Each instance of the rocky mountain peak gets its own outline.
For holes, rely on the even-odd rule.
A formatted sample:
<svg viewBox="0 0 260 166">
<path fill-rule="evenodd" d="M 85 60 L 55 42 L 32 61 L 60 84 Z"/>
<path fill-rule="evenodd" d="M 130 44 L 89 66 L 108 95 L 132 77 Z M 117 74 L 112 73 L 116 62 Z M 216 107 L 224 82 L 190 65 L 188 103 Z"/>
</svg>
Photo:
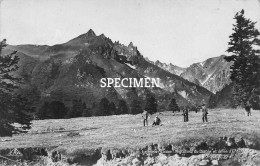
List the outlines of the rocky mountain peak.
<svg viewBox="0 0 260 166">
<path fill-rule="evenodd" d="M 156 60 L 154 64 L 156 65 L 160 65 L 162 63 L 158 60 Z"/>
<path fill-rule="evenodd" d="M 104 39 L 107 37 L 103 34 L 103 33 L 99 36 Z"/>
<path fill-rule="evenodd" d="M 180 76 L 182 72 L 186 71 L 185 70 L 185 68 L 183 68 L 176 66 L 171 63 L 167 64 L 168 63 L 159 62 L 161 61 L 157 60 L 154 62 L 151 61 L 149 62 L 157 66 L 162 69 L 167 71 L 173 74 Z"/>
<path fill-rule="evenodd" d="M 91 29 L 85 34 L 88 36 L 96 36 L 95 32 Z"/>
<path fill-rule="evenodd" d="M 133 48 L 134 46 L 132 42 L 130 42 L 128 46 L 128 47 Z"/>
</svg>

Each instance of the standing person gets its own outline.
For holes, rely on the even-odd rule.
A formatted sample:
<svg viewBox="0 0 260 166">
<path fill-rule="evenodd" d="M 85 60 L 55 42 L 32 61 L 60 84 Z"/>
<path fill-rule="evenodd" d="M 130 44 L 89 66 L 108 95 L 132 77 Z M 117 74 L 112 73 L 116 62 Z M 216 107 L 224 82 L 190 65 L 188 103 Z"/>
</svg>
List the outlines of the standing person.
<svg viewBox="0 0 260 166">
<path fill-rule="evenodd" d="M 202 113 L 202 119 L 203 123 L 206 122 L 208 122 L 207 116 L 208 112 L 208 109 L 207 109 L 205 104 L 203 104 L 201 109 Z"/>
<path fill-rule="evenodd" d="M 148 125 L 148 113 L 145 109 L 142 114 L 143 121 L 144 127 L 146 122 L 147 127 Z"/>
<path fill-rule="evenodd" d="M 185 122 L 189 121 L 188 120 L 188 107 L 186 107 L 188 106 L 184 107 L 183 111 L 184 121 Z"/>
<path fill-rule="evenodd" d="M 245 105 L 245 109 L 247 114 L 247 116 L 251 116 L 251 107 L 248 101 Z"/>
<path fill-rule="evenodd" d="M 189 114 L 189 110 L 190 110 L 188 106 L 186 108 L 186 122 L 190 121 L 189 120 L 189 116 L 188 118 Z"/>
<path fill-rule="evenodd" d="M 197 113 L 199 109 L 199 106 L 195 105 L 195 112 Z"/>
<path fill-rule="evenodd" d="M 183 112 L 184 122 L 186 122 L 186 116 L 185 111 L 186 113 L 185 109 L 186 111 L 185 105 L 183 108 Z"/>
</svg>

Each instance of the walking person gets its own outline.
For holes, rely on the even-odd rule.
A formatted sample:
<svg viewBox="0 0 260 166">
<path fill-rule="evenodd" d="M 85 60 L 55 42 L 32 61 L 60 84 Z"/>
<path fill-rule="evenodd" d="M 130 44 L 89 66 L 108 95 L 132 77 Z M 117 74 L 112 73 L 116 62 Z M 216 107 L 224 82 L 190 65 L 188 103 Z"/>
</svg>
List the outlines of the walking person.
<svg viewBox="0 0 260 166">
<path fill-rule="evenodd" d="M 148 113 L 145 109 L 142 114 L 143 122 L 144 126 L 147 125 L 148 127 Z"/>
<path fill-rule="evenodd" d="M 206 122 L 208 122 L 207 116 L 208 114 L 208 109 L 207 109 L 205 104 L 203 104 L 201 109 L 202 113 L 202 119 L 203 123 Z"/>
</svg>

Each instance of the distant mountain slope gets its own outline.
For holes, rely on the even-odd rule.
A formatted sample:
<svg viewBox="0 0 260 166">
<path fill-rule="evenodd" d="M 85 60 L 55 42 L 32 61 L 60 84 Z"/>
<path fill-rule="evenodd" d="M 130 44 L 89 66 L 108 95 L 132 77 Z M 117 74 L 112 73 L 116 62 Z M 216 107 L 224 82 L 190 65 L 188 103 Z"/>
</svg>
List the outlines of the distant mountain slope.
<svg viewBox="0 0 260 166">
<path fill-rule="evenodd" d="M 163 63 L 159 61 L 158 60 L 154 62 L 149 60 L 150 59 L 146 58 L 147 61 L 159 67 L 164 70 L 168 71 L 173 74 L 180 76 L 185 79 L 196 84 L 205 88 L 214 93 L 221 90 L 224 86 L 229 84 L 231 82 L 229 78 L 230 74 L 230 66 L 233 64 L 230 62 L 226 62 L 224 59 L 225 55 L 220 55 L 222 56 L 211 58 L 199 63 L 195 63 L 186 68 L 182 68 L 175 65 Z"/>
<path fill-rule="evenodd" d="M 119 99 L 124 99 L 129 103 L 132 99 L 144 100 L 147 93 L 152 93 L 157 99 L 160 108 L 165 109 L 172 97 L 175 97 L 180 105 L 186 105 L 190 103 L 196 104 L 200 104 L 208 101 L 212 93 L 204 88 L 188 81 L 178 76 L 160 68 L 154 64 L 145 60 L 137 48 L 131 43 L 127 46 L 123 45 L 118 42 L 113 42 L 103 34 L 97 36 L 92 29 L 87 32 L 65 43 L 51 46 L 26 45 L 12 46 L 8 46 L 4 51 L 18 50 L 18 56 L 25 57 L 19 65 L 21 70 L 18 74 L 25 78 L 27 82 L 26 86 L 19 91 L 32 97 L 35 102 L 39 102 L 57 100 L 61 101 L 69 105 L 73 99 L 81 99 L 89 106 L 98 102 L 101 98 L 106 97 L 111 101 L 118 102 Z M 110 87 L 100 88 L 100 78 L 144 78 L 146 77 L 157 77 L 161 79 L 161 83 L 160 88 L 136 88 Z"/>
<path fill-rule="evenodd" d="M 171 73 L 170 72 L 159 67 L 151 61 L 147 60 L 147 59 L 142 57 L 142 56 L 138 50 L 133 44 L 134 43 L 130 43 L 127 47 L 121 44 L 119 44 L 115 47 L 119 55 L 123 55 L 127 57 L 127 61 L 128 60 L 134 64 L 135 70 L 140 74 L 147 77 L 151 77 L 160 78 L 161 80 L 161 85 L 160 87 L 167 92 L 169 92 L 173 93 L 178 96 L 180 96 L 186 100 L 191 103 L 199 103 L 206 102 L 208 99 L 208 95 L 212 94 L 207 90 L 176 75 Z"/>
<path fill-rule="evenodd" d="M 228 62 L 224 60 L 225 55 L 220 55 L 222 56 L 211 58 L 210 58 L 200 63 L 195 63 L 188 67 L 180 76 L 190 81 L 202 86 L 207 89 L 214 93 L 221 90 L 223 87 L 231 82 L 229 78 L 230 74 L 230 66 L 233 64 L 230 62 Z"/>
<path fill-rule="evenodd" d="M 150 59 L 146 58 L 147 61 L 163 69 L 164 70 L 168 71 L 173 74 L 180 76 L 186 69 L 172 64 L 173 63 L 165 64 L 167 63 L 163 63 L 158 60 L 154 62 L 149 60 Z"/>
</svg>

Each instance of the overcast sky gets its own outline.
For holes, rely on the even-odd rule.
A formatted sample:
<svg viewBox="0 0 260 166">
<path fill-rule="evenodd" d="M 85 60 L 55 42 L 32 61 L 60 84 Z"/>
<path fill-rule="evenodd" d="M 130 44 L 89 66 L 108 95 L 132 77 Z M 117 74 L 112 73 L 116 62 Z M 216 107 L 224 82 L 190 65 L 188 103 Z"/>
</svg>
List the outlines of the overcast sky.
<svg viewBox="0 0 260 166">
<path fill-rule="evenodd" d="M 124 44 L 128 45 L 131 41 L 136 45 L 142 54 L 152 60 L 159 60 L 163 62 L 170 63 L 180 66 L 186 67 L 195 62 L 199 62 L 211 57 L 218 56 L 225 53 L 229 39 L 228 37 L 232 32 L 233 17 L 237 11 L 244 9 L 247 17 L 251 18 L 251 20 L 260 22 L 260 4 L 259 0 L 0 0 L 0 39 L 6 38 L 9 44 L 43 44 L 52 45 L 62 43 L 87 32 L 91 27 L 98 36 L 103 33 L 114 41 L 119 41 Z M 260 24 L 258 23 L 256 28 L 260 29 Z"/>
</svg>

